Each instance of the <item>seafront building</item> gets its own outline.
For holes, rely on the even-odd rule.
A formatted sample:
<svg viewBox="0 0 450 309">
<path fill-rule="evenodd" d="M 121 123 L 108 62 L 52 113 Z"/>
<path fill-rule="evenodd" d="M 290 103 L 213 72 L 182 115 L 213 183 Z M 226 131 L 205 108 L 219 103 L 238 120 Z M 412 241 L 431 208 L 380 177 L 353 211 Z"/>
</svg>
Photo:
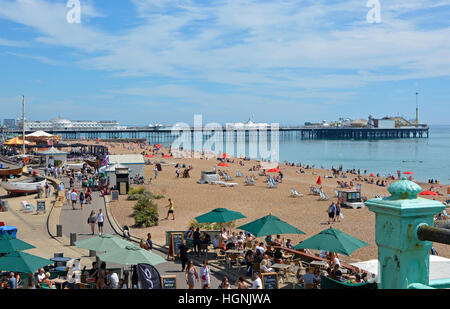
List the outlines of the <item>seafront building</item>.
<svg viewBox="0 0 450 309">
<path fill-rule="evenodd" d="M 70 131 L 75 130 L 121 130 L 126 129 L 126 126 L 120 126 L 118 122 L 114 120 L 95 121 L 91 121 L 87 120 L 86 121 L 78 120 L 73 121 L 63 118 L 59 117 L 48 121 L 33 121 L 25 120 L 25 131 L 36 131 L 40 130 L 45 131 L 57 131 L 66 130 Z M 17 120 L 17 127 L 22 128 L 22 119 Z"/>
</svg>

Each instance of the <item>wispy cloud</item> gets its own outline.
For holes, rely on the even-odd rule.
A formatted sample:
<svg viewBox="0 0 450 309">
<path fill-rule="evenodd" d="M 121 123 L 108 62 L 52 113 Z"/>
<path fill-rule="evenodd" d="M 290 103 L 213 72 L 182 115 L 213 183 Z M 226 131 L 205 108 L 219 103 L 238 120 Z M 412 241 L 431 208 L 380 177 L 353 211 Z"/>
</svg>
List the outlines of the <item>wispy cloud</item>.
<svg viewBox="0 0 450 309">
<path fill-rule="evenodd" d="M 366 1 L 354 0 L 328 2 L 307 0 L 226 0 L 208 1 L 182 0 L 130 0 L 136 9 L 133 17 L 139 21 L 118 31 L 109 31 L 95 23 L 96 17 L 109 18 L 99 8 L 103 3 L 99 1 L 83 2 L 83 11 L 88 18 L 80 24 L 69 24 L 65 19 L 68 10 L 64 3 L 45 0 L 0 0 L 0 18 L 29 27 L 36 35 L 34 39 L 41 45 L 70 48 L 70 61 L 83 68 L 103 71 L 124 79 L 124 86 L 109 93 L 151 98 L 159 101 L 163 96 L 185 102 L 191 102 L 200 108 L 213 102 L 236 102 L 236 106 L 247 102 L 254 107 L 274 99 L 279 105 L 307 104 L 302 100 L 315 97 L 323 103 L 336 102 L 340 99 L 343 104 L 356 93 L 356 89 L 379 82 L 450 76 L 450 39 L 450 21 L 443 19 L 431 29 L 420 27 L 423 20 L 419 12 L 434 10 L 449 10 L 450 0 L 425 1 L 415 0 L 381 1 L 382 24 L 368 24 Z M 127 78 L 157 81 L 156 85 L 127 87 Z M 58 64 L 49 58 L 15 51 L 9 54 L 31 58 L 49 64 Z M 0 45 L 13 46 L 14 42 L 0 39 Z M 160 85 L 162 79 L 166 81 L 164 85 Z"/>
</svg>

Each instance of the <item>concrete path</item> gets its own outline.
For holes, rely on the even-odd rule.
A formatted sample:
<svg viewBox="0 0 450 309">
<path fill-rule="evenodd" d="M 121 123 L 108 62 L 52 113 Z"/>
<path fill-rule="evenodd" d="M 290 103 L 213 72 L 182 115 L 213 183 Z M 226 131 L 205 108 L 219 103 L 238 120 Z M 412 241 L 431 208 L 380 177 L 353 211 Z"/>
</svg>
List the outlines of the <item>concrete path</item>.
<svg viewBox="0 0 450 309">
<path fill-rule="evenodd" d="M 69 238 L 71 233 L 77 233 L 77 240 L 80 240 L 92 237 L 90 226 L 86 221 L 93 209 L 98 214 L 100 208 L 105 214 L 104 233 L 113 234 L 114 236 L 115 233 L 110 223 L 107 219 L 105 206 L 103 197 L 101 197 L 99 192 L 94 192 L 92 196 L 93 199 L 91 204 L 86 204 L 82 210 L 79 203 L 76 206 L 76 210 L 73 210 L 71 205 L 65 203 L 61 211 L 59 222 L 63 227 L 63 233 L 65 237 Z M 161 276 L 169 276 L 177 275 L 177 280 L 178 288 L 187 288 L 184 272 L 181 272 L 181 264 L 170 261 L 156 266 Z M 222 280 L 222 275 L 212 272 L 211 279 L 211 288 L 217 288 Z M 153 250 L 153 252 L 165 258 L 168 256 L 166 254 L 157 250 Z M 119 268 L 122 266 L 112 263 L 107 263 L 107 267 Z M 80 185 L 76 183 L 75 186 L 76 189 L 81 189 Z M 201 265 L 196 264 L 198 272 Z M 98 235 L 98 230 L 96 226 L 95 235 Z M 200 283 L 198 283 L 195 288 L 200 288 Z M 67 179 L 65 179 L 66 187 L 68 187 Z M 87 256 L 89 250 L 85 250 Z M 95 258 L 91 258 L 92 262 Z"/>
</svg>

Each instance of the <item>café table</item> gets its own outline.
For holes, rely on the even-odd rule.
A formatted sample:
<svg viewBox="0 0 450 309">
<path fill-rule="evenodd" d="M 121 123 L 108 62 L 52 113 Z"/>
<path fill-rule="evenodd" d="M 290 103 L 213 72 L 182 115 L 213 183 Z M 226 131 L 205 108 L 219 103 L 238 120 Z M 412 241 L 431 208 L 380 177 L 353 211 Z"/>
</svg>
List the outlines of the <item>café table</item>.
<svg viewBox="0 0 450 309">
<path fill-rule="evenodd" d="M 282 272 L 282 274 L 285 280 L 287 280 L 287 270 L 291 267 L 290 264 L 280 264 L 276 263 L 278 264 L 274 264 L 270 267 L 276 269 L 279 274 L 280 272 L 281 270 Z"/>
<path fill-rule="evenodd" d="M 62 278 L 56 278 L 52 280 L 55 284 L 57 288 L 58 289 L 62 289 L 65 282 L 67 282 L 67 280 Z"/>
</svg>

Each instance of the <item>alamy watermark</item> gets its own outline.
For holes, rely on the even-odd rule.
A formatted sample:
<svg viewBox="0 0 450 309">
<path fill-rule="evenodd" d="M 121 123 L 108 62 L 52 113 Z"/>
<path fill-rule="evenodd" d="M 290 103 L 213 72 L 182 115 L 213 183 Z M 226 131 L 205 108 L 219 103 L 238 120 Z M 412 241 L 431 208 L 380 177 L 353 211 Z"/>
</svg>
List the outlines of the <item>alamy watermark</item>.
<svg viewBox="0 0 450 309">
<path fill-rule="evenodd" d="M 239 157 L 259 158 L 271 162 L 279 162 L 279 124 L 275 123 L 257 126 L 248 124 L 239 126 L 232 124 L 226 124 L 225 128 L 221 125 L 217 123 L 210 123 L 203 125 L 202 115 L 194 115 L 194 126 L 192 127 L 185 123 L 178 123 L 172 126 L 171 131 L 172 136 L 177 136 L 171 145 L 172 154 L 184 157 L 201 157 L 205 156 L 214 157 L 218 155 L 226 153 L 232 156 L 235 154 Z"/>
<path fill-rule="evenodd" d="M 67 3 L 67 7 L 70 8 L 70 9 L 66 16 L 66 19 L 68 23 L 73 24 L 77 23 L 80 24 L 81 22 L 81 5 L 80 0 L 69 0 Z"/>
<path fill-rule="evenodd" d="M 370 8 L 371 8 L 368 12 L 366 18 L 368 23 L 381 23 L 381 5 L 379 0 L 368 0 L 367 4 L 365 5 Z"/>
</svg>

